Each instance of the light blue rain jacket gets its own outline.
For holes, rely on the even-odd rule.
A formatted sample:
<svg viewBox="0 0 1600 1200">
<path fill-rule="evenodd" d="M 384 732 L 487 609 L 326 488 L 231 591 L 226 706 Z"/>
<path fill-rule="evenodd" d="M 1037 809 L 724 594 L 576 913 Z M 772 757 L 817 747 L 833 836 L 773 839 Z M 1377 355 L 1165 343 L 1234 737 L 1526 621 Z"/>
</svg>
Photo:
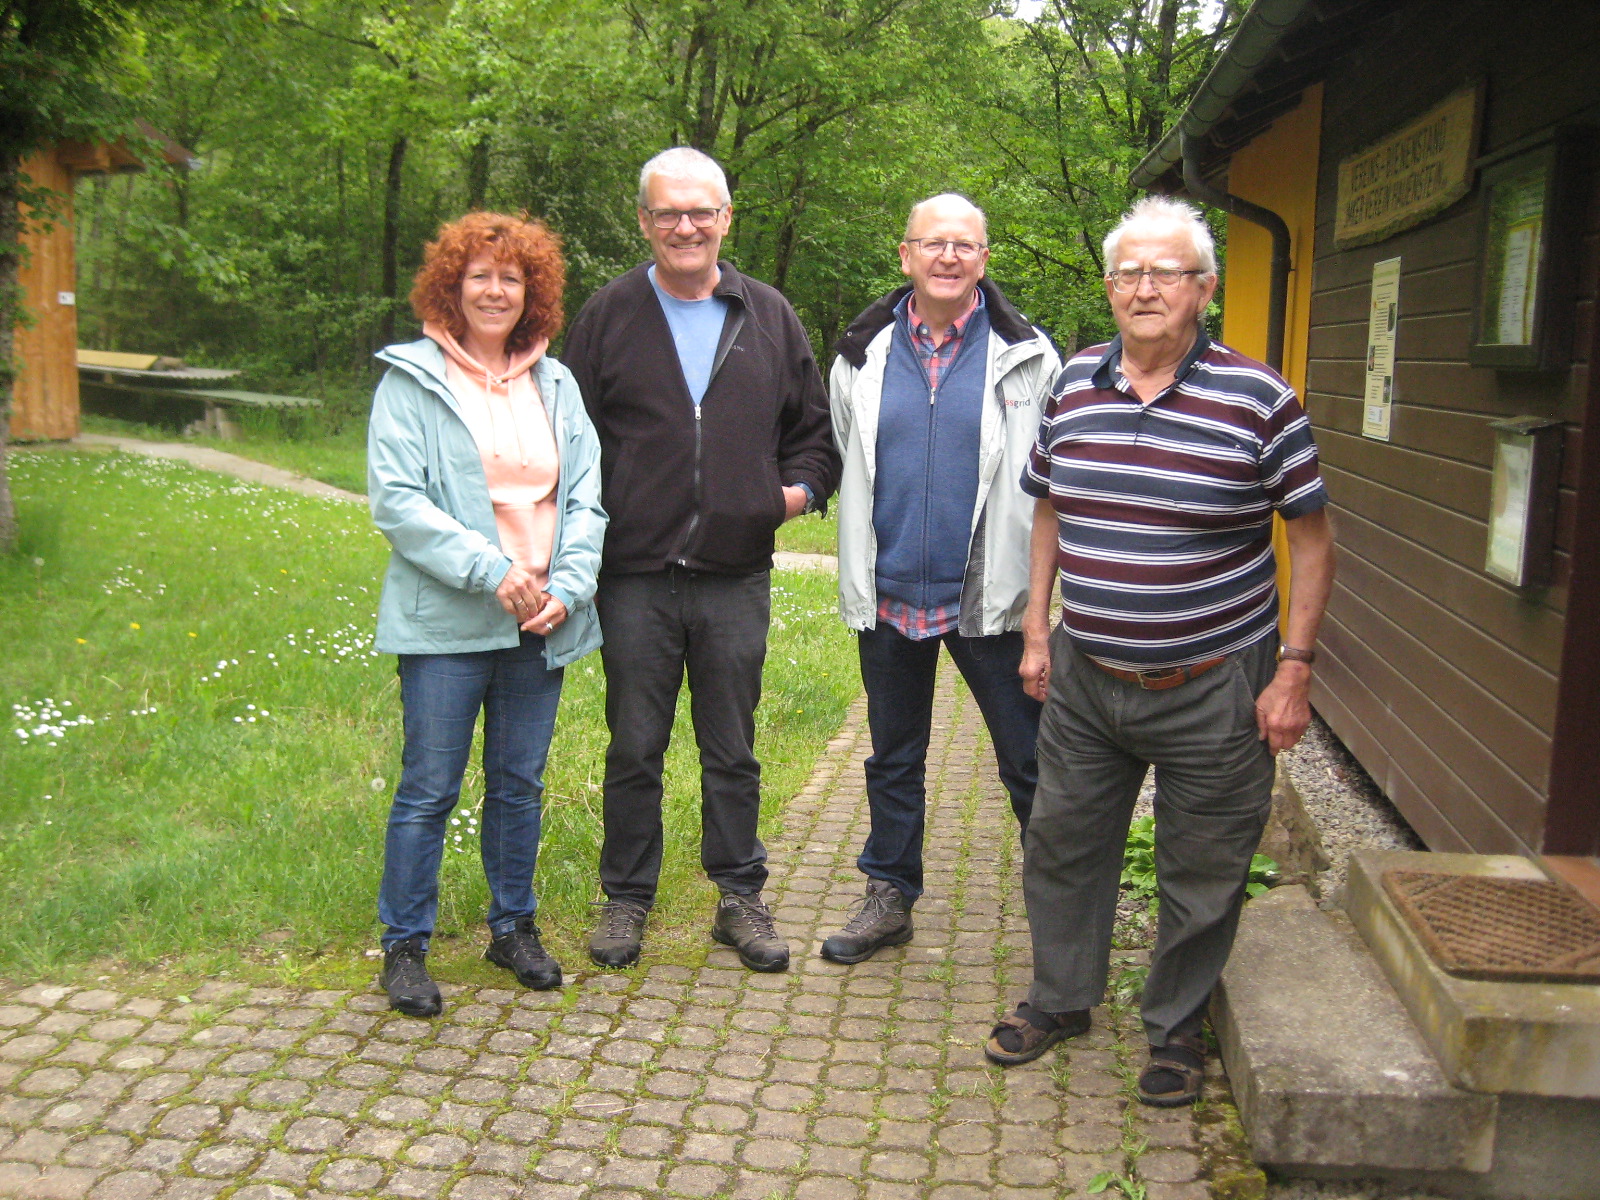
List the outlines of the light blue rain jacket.
<svg viewBox="0 0 1600 1200">
<path fill-rule="evenodd" d="M 444 353 L 430 338 L 386 348 L 376 356 L 391 366 L 376 390 L 368 435 L 368 495 L 374 522 L 393 547 L 379 602 L 376 648 L 383 653 L 418 654 L 474 652 L 513 647 L 520 641 L 517 621 L 502 608 L 494 593 L 513 561 L 501 549 L 479 449 L 446 382 Z M 567 605 L 569 617 L 544 640 L 547 668 L 563 667 L 600 646 L 601 636 L 593 601 L 607 516 L 601 505 L 599 442 L 571 373 L 547 355 L 532 368 L 559 450 L 557 517 L 547 591 Z"/>
</svg>

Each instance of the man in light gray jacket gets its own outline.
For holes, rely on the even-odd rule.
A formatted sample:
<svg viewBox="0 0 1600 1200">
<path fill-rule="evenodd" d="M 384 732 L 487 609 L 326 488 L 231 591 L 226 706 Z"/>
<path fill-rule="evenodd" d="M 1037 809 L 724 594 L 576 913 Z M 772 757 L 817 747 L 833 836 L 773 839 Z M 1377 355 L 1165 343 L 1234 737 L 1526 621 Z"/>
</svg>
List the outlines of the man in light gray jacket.
<svg viewBox="0 0 1600 1200">
<path fill-rule="evenodd" d="M 843 930 L 823 941 L 822 957 L 851 964 L 913 937 L 911 908 L 923 889 L 924 776 L 939 648 L 943 643 L 973 692 L 994 742 L 1000 775 L 1020 827 L 1026 829 L 1036 778 L 1035 750 L 1040 704 L 1025 693 L 1017 674 L 1022 652 L 1020 627 L 1027 600 L 1031 505 L 1017 483 L 1036 434 L 1041 410 L 1062 363 L 1046 335 L 1029 324 L 984 275 L 989 254 L 984 214 L 966 198 L 946 193 L 914 205 L 898 252 L 909 283 L 870 305 L 839 340 L 829 383 L 834 432 L 845 466 L 838 499 L 840 610 L 847 625 L 856 630 L 874 752 L 864 764 L 872 827 L 857 866 L 869 878 L 865 898 Z"/>
</svg>

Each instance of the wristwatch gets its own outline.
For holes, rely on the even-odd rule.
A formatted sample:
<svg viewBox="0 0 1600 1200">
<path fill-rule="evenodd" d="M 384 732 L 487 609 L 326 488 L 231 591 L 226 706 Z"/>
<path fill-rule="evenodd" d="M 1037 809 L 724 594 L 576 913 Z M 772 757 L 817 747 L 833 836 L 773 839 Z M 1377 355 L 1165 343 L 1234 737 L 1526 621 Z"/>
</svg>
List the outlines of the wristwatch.
<svg viewBox="0 0 1600 1200">
<path fill-rule="evenodd" d="M 1281 644 L 1278 651 L 1278 660 L 1281 661 L 1286 659 L 1301 662 L 1311 666 L 1316 660 L 1316 651 L 1309 649 L 1302 649 Z"/>
</svg>

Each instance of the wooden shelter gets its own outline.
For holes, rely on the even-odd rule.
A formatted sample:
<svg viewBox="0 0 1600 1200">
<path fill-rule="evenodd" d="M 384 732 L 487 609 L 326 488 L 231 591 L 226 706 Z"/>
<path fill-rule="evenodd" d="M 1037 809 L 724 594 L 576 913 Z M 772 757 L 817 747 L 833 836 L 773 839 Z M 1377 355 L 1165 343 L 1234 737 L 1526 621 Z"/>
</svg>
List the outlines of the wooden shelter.
<svg viewBox="0 0 1600 1200">
<path fill-rule="evenodd" d="M 1322 635 L 1312 701 L 1431 849 L 1600 856 L 1600 604 L 1600 372 L 1589 369 L 1600 354 L 1600 198 L 1594 168 L 1600 110 L 1600 7 L 1532 0 L 1509 9 L 1495 0 L 1258 0 L 1178 124 L 1134 172 L 1136 185 L 1229 203 L 1239 197 L 1278 215 L 1287 275 L 1272 279 L 1273 238 L 1250 205 L 1234 205 L 1228 228 L 1223 340 L 1264 358 L 1273 311 L 1281 311 L 1283 372 L 1307 402 L 1334 506 L 1340 572 Z"/>
<path fill-rule="evenodd" d="M 23 305 L 33 317 L 31 326 L 21 325 L 15 330 L 15 350 L 19 369 L 15 381 L 9 430 L 12 440 L 47 440 L 72 438 L 79 432 L 79 392 L 77 363 L 76 270 L 73 206 L 76 179 L 85 174 L 138 172 L 145 167 L 125 144 L 62 142 L 29 157 L 22 166 L 32 186 L 47 188 L 57 194 L 59 211 L 49 228 L 31 228 L 22 236 L 25 253 L 19 276 Z M 167 163 L 192 167 L 197 161 L 189 151 L 140 122 L 141 132 L 159 142 Z"/>
</svg>

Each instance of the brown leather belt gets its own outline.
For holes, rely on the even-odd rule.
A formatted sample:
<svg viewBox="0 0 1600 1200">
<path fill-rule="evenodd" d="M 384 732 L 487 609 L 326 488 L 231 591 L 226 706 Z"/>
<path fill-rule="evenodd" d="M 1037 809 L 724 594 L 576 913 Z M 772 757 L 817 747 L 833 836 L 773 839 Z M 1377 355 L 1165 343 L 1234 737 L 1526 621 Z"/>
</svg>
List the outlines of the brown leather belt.
<svg viewBox="0 0 1600 1200">
<path fill-rule="evenodd" d="M 1163 690 L 1175 687 L 1192 680 L 1226 661 L 1225 655 L 1195 663 L 1177 667 L 1147 671 L 1134 671 L 1110 666 L 1092 658 L 1087 659 L 1108 674 L 1123 681 L 1136 684 L 1146 690 Z"/>
</svg>

